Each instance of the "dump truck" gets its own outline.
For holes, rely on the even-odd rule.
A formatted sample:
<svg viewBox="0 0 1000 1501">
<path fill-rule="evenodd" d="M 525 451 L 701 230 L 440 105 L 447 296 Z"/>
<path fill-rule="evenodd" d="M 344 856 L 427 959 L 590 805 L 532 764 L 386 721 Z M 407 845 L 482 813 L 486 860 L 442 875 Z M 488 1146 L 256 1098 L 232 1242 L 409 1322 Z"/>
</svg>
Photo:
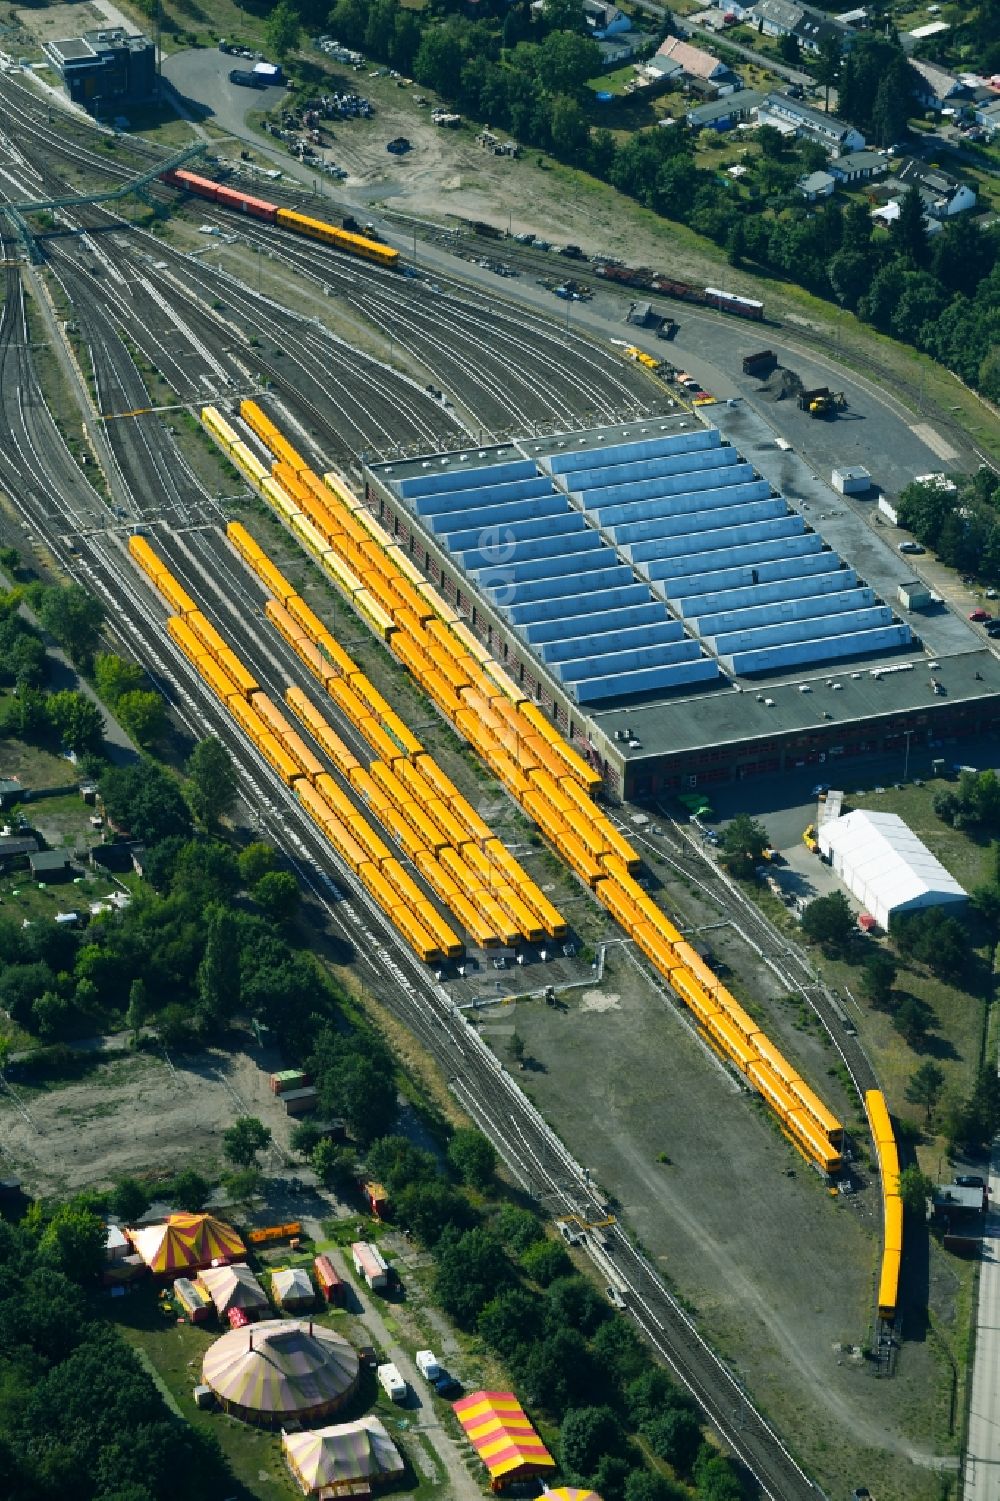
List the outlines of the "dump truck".
<svg viewBox="0 0 1000 1501">
<path fill-rule="evenodd" d="M 804 390 L 799 394 L 798 405 L 801 410 L 807 411 L 813 418 L 833 416 L 837 411 L 846 409 L 847 403 L 844 393 L 834 393 L 827 387 Z"/>
<path fill-rule="evenodd" d="M 759 378 L 765 378 L 778 366 L 778 358 L 775 352 L 769 349 L 756 352 L 746 356 L 742 362 L 743 374 Z"/>
</svg>

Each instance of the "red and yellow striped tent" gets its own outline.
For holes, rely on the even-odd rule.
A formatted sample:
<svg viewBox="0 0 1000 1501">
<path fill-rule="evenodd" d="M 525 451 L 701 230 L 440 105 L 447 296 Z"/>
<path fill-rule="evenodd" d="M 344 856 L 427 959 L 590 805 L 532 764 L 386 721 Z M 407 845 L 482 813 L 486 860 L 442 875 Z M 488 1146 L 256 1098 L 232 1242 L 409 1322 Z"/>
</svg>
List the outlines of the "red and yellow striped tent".
<svg viewBox="0 0 1000 1501">
<path fill-rule="evenodd" d="M 453 1408 L 464 1430 L 489 1472 L 491 1490 L 498 1491 L 514 1482 L 545 1474 L 555 1468 L 555 1462 L 548 1452 L 513 1394 L 478 1391 L 453 1404 Z"/>
<path fill-rule="evenodd" d="M 546 1489 L 539 1501 L 602 1501 L 597 1493 L 591 1490 L 572 1487 L 561 1487 L 552 1489 Z"/>
<path fill-rule="evenodd" d="M 228 1263 L 245 1258 L 245 1246 L 237 1231 L 208 1213 L 177 1213 L 168 1217 L 166 1222 L 128 1232 L 136 1251 L 155 1275 L 171 1276 L 210 1266 L 214 1263 Z"/>
</svg>

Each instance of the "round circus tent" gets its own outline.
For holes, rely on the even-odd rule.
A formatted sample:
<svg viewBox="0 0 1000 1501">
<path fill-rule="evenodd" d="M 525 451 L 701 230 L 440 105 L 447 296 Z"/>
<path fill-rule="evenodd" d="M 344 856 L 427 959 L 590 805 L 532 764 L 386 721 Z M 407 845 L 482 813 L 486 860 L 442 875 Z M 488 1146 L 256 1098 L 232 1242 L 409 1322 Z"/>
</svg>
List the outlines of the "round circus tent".
<svg viewBox="0 0 1000 1501">
<path fill-rule="evenodd" d="M 245 1245 L 235 1229 L 208 1213 L 174 1213 L 163 1223 L 128 1231 L 129 1237 L 137 1253 L 155 1275 L 177 1276 L 217 1264 L 225 1264 L 242 1259 L 246 1253 Z"/>
<path fill-rule="evenodd" d="M 224 1410 L 249 1422 L 278 1428 L 291 1421 L 315 1421 L 335 1411 L 352 1395 L 358 1383 L 359 1359 L 351 1344 L 327 1327 L 307 1321 L 276 1319 L 233 1330 L 221 1336 L 207 1351 L 203 1363 L 203 1382 L 212 1389 Z"/>
</svg>

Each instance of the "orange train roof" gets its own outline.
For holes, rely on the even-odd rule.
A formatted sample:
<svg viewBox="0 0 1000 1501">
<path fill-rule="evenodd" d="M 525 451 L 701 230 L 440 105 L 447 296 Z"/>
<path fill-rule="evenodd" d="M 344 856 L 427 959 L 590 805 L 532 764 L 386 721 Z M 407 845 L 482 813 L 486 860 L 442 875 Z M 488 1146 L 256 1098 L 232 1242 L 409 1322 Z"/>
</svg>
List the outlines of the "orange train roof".
<svg viewBox="0 0 1000 1501">
<path fill-rule="evenodd" d="M 525 1477 L 555 1467 L 555 1463 L 528 1419 L 514 1394 L 478 1391 L 452 1405 L 465 1432 L 489 1471 L 492 1481 L 502 1476 L 507 1484 L 521 1474 Z"/>
</svg>

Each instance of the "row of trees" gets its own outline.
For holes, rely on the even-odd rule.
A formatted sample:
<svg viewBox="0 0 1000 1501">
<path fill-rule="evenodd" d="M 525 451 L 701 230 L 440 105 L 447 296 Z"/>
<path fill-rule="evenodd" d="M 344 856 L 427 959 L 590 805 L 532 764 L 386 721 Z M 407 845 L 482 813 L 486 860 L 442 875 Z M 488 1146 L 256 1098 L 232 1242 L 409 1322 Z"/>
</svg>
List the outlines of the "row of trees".
<svg viewBox="0 0 1000 1501">
<path fill-rule="evenodd" d="M 984 466 L 974 476 L 949 476 L 956 489 L 952 491 L 936 483 L 911 483 L 901 492 L 898 504 L 898 521 L 925 545 L 934 549 L 947 565 L 988 583 L 1000 584 L 1000 477 Z M 992 324 L 994 343 L 999 335 Z"/>
</svg>

